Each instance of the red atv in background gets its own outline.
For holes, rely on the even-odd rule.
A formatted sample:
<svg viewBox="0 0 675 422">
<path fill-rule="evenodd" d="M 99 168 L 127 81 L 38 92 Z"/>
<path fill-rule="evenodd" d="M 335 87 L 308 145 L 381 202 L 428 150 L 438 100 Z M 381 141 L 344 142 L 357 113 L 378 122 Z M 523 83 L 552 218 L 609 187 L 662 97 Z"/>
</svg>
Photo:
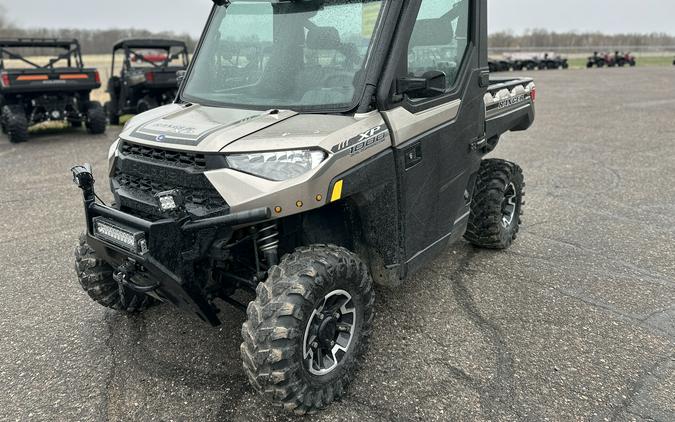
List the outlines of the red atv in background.
<svg viewBox="0 0 675 422">
<path fill-rule="evenodd" d="M 632 67 L 636 65 L 636 57 L 628 53 L 621 53 L 617 50 L 614 54 L 606 53 L 599 54 L 598 52 L 594 52 L 593 56 L 589 57 L 587 65 L 587 68 L 597 67 L 600 68 L 607 66 L 608 67 L 624 67 L 628 65 Z"/>
<path fill-rule="evenodd" d="M 636 57 L 632 55 L 629 53 L 623 53 L 619 54 L 618 50 L 615 54 L 615 65 L 622 67 L 628 65 L 632 67 L 636 66 Z"/>
</svg>

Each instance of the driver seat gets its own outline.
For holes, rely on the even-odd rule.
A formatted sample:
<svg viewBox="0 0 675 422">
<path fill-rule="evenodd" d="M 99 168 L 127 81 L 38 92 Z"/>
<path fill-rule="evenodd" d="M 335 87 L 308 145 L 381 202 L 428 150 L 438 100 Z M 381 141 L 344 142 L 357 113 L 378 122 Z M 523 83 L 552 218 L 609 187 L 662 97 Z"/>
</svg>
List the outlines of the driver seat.
<svg viewBox="0 0 675 422">
<path fill-rule="evenodd" d="M 324 72 L 324 68 L 320 63 L 312 64 L 305 63 L 303 70 L 299 72 L 296 78 L 296 86 L 300 89 L 304 88 L 306 89 L 300 101 L 303 104 L 345 103 L 352 101 L 351 94 L 348 99 L 344 89 L 334 88 L 323 86 L 323 82 L 332 74 Z M 323 52 L 329 52 L 335 54 L 343 54 L 344 45 L 341 41 L 339 33 L 337 29 L 333 27 L 317 27 L 310 28 L 306 36 L 305 49 L 305 54 L 314 51 L 320 54 Z"/>
</svg>

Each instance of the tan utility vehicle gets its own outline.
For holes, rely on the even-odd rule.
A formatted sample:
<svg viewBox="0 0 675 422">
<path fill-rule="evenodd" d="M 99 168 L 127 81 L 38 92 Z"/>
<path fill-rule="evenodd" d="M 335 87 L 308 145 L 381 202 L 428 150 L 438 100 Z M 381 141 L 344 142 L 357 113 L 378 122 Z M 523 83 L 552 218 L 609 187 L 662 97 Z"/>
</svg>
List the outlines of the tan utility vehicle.
<svg viewBox="0 0 675 422">
<path fill-rule="evenodd" d="M 521 169 L 510 161 L 482 160 L 507 130 L 526 130 L 534 120 L 535 87 L 530 79 L 490 80 L 487 66 L 487 0 L 408 0 L 220 1 L 216 4 L 176 102 L 131 119 L 110 153 L 110 181 L 116 203 L 109 208 L 96 200 L 90 166 L 74 167 L 75 180 L 84 192 L 87 229 L 76 252 L 78 274 L 82 285 L 94 300 L 114 309 L 136 313 L 157 302 L 169 302 L 213 325 L 219 324 L 219 301 L 248 310 L 241 349 L 244 368 L 252 385 L 273 403 L 300 414 L 323 408 L 343 395 L 371 334 L 375 298 L 372 281 L 394 289 L 450 243 L 464 237 L 480 247 L 507 248 L 518 234 L 524 184 Z"/>
</svg>

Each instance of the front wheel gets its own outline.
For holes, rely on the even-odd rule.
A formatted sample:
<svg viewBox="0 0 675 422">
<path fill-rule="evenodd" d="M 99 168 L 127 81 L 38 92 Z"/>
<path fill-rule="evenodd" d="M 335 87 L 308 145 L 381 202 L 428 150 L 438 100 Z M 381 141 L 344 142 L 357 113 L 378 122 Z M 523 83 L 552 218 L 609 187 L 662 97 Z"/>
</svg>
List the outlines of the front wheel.
<svg viewBox="0 0 675 422">
<path fill-rule="evenodd" d="M 109 120 L 109 124 L 116 126 L 120 124 L 120 120 L 119 116 L 115 107 L 113 107 L 113 103 L 109 101 L 104 104 L 104 110 Z"/>
<path fill-rule="evenodd" d="M 357 367 L 358 360 L 366 350 L 373 318 L 374 293 L 371 279 L 366 266 L 355 254 L 336 246 L 322 245 L 300 248 L 283 259 L 280 265 L 271 269 L 267 281 L 258 286 L 256 300 L 250 303 L 247 311 L 248 319 L 242 327 L 243 342 L 241 348 L 244 370 L 254 388 L 273 404 L 299 414 L 311 413 L 324 408 L 342 396 Z"/>
<path fill-rule="evenodd" d="M 105 112 L 102 106 L 97 102 L 90 102 L 87 112 L 87 120 L 86 124 L 88 131 L 92 134 L 101 134 L 105 133 L 107 121 L 107 117 Z"/>
<path fill-rule="evenodd" d="M 517 164 L 495 158 L 482 161 L 476 183 L 469 221 L 465 238 L 476 246 L 491 249 L 507 249 L 516 238 L 520 228 L 524 194 L 523 190 L 525 185 L 522 170 Z"/>
</svg>

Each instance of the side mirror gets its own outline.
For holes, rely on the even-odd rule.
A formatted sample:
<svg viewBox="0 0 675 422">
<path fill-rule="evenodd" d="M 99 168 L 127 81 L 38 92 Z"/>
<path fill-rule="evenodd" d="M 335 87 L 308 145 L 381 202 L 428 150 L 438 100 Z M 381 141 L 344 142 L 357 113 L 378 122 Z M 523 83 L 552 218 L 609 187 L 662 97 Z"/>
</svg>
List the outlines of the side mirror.
<svg viewBox="0 0 675 422">
<path fill-rule="evenodd" d="M 441 95 L 445 93 L 447 85 L 447 79 L 445 73 L 440 71 L 428 71 L 421 77 L 402 77 L 397 80 L 397 94 L 402 95 L 407 94 L 412 97 L 417 98 L 429 98 Z"/>
<path fill-rule="evenodd" d="M 186 70 L 180 70 L 176 72 L 177 79 L 177 83 L 179 86 L 184 82 L 186 75 Z"/>
</svg>

